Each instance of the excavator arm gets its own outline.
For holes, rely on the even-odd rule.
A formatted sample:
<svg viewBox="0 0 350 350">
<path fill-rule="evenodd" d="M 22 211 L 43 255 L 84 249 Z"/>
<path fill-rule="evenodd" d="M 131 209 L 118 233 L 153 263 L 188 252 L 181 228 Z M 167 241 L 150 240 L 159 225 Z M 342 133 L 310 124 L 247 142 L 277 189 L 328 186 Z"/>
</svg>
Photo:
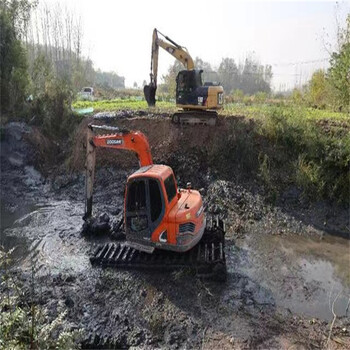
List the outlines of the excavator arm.
<svg viewBox="0 0 350 350">
<path fill-rule="evenodd" d="M 121 130 L 117 127 L 105 126 L 89 125 L 87 135 L 87 147 L 86 170 L 86 183 L 85 185 L 86 189 L 85 212 L 84 219 L 91 217 L 92 211 L 93 187 L 95 170 L 96 156 L 96 147 L 104 147 L 108 148 L 130 150 L 135 152 L 138 157 L 140 167 L 151 165 L 154 163 L 153 162 L 149 144 L 145 135 L 138 131 Z M 97 130 L 113 131 L 115 133 L 100 135 L 95 135 L 94 130 Z"/>
<path fill-rule="evenodd" d="M 152 46 L 151 63 L 150 84 L 144 87 L 144 94 L 147 102 L 149 106 L 155 106 L 155 97 L 157 86 L 158 65 L 159 47 L 163 48 L 166 51 L 173 56 L 183 64 L 188 71 L 194 69 L 194 63 L 192 58 L 188 52 L 187 49 L 179 45 L 172 40 L 168 37 L 164 35 L 155 28 L 153 32 Z M 164 37 L 167 41 L 163 40 L 158 37 L 158 33 Z"/>
</svg>

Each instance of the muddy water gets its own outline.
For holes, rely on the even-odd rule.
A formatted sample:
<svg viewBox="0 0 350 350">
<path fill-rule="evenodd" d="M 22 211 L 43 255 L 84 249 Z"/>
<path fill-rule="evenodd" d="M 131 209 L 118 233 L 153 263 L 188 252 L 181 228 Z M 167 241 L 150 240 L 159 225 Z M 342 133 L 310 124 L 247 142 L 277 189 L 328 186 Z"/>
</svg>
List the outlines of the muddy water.
<svg viewBox="0 0 350 350">
<path fill-rule="evenodd" d="M 62 272 L 69 272 L 76 273 L 90 267 L 86 253 L 86 242 L 80 238 L 80 230 L 82 223 L 82 218 L 83 206 L 80 204 L 74 204 L 68 201 L 52 201 L 45 204 L 30 204 L 20 207 L 13 213 L 3 208 L 1 212 L 1 236 L 2 244 L 8 249 L 15 248 L 11 259 L 24 269 L 29 268 L 35 263 L 39 273 L 47 273 L 54 274 Z"/>
<path fill-rule="evenodd" d="M 338 317 L 350 315 L 348 308 L 350 293 L 350 251 L 349 240 L 325 235 L 322 239 L 313 239 L 302 237 L 297 235 L 285 237 L 281 236 L 262 235 L 258 237 L 248 236 L 238 243 L 238 258 L 229 257 L 229 272 L 238 273 L 245 275 L 262 287 L 269 291 L 269 297 L 273 299 L 276 305 L 288 309 L 293 313 L 302 314 L 308 317 L 320 318 L 328 321 L 333 318 L 332 307 Z"/>
<path fill-rule="evenodd" d="M 287 309 L 294 313 L 329 321 L 333 317 L 331 310 L 334 299 L 334 310 L 338 316 L 345 316 L 350 295 L 349 240 L 325 235 L 322 239 L 311 239 L 297 235 L 287 236 L 261 235 L 249 235 L 236 242 L 236 246 L 227 242 L 227 254 L 229 278 L 225 290 L 226 298 L 250 298 L 247 302 L 264 305 L 274 305 Z M 2 208 L 2 242 L 8 248 L 16 246 L 15 257 L 17 264 L 24 269 L 29 268 L 34 260 L 42 274 L 57 274 L 62 273 L 77 274 L 91 269 L 88 259 L 88 253 L 91 243 L 79 236 L 82 222 L 83 204 L 70 201 L 51 201 L 45 204 L 25 206 L 13 213 Z"/>
</svg>

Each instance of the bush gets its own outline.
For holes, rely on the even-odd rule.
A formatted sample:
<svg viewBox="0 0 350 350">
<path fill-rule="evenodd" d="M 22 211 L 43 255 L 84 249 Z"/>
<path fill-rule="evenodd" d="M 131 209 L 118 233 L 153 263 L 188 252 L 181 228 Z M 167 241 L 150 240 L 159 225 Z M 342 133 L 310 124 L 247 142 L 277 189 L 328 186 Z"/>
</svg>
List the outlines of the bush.
<svg viewBox="0 0 350 350">
<path fill-rule="evenodd" d="M 266 92 L 259 92 L 254 95 L 254 101 L 258 103 L 262 103 L 266 102 L 268 95 Z"/>
<path fill-rule="evenodd" d="M 8 269 L 9 259 L 11 252 L 7 253 L 0 247 L 0 269 L 3 273 L 0 288 L 1 291 L 0 296 L 0 350 L 13 349 L 75 349 L 79 348 L 78 343 L 81 337 L 82 330 L 70 331 L 65 323 L 66 312 L 62 309 L 55 318 L 49 321 L 48 317 L 47 310 L 34 303 L 35 296 L 33 295 L 34 291 L 35 276 L 33 271 L 31 291 L 31 300 L 27 300 L 24 295 L 16 275 L 12 274 Z"/>
<path fill-rule="evenodd" d="M 309 103 L 312 107 L 321 109 L 325 109 L 325 108 L 327 104 L 327 95 L 328 97 L 327 88 L 326 73 L 321 69 L 314 72 L 309 82 L 308 87 L 308 97 Z"/>
<path fill-rule="evenodd" d="M 295 88 L 296 89 L 293 89 L 291 96 L 292 102 L 297 105 L 303 105 L 305 102 L 305 100 L 303 92 L 299 89 Z"/>
<path fill-rule="evenodd" d="M 67 136 L 67 134 L 70 134 L 76 124 L 81 121 L 81 117 L 75 116 L 71 109 L 72 91 L 66 83 L 57 79 L 55 79 L 48 84 L 47 85 L 45 91 L 41 93 L 34 99 L 33 106 L 33 112 L 35 119 L 34 121 L 37 125 L 42 126 L 44 132 L 47 136 L 58 137 L 58 138 Z"/>
<path fill-rule="evenodd" d="M 343 136 L 335 136 L 324 134 L 320 128 L 312 121 L 308 120 L 303 116 L 302 111 L 294 108 L 275 108 L 262 123 L 260 133 L 266 137 L 274 143 L 279 152 L 285 155 L 285 162 L 291 164 L 292 173 L 289 175 L 291 180 L 294 181 L 304 189 L 305 193 L 315 198 L 319 197 L 327 198 L 339 202 L 348 203 L 350 191 L 350 176 L 349 172 L 350 160 L 350 137 L 347 133 Z"/>
</svg>

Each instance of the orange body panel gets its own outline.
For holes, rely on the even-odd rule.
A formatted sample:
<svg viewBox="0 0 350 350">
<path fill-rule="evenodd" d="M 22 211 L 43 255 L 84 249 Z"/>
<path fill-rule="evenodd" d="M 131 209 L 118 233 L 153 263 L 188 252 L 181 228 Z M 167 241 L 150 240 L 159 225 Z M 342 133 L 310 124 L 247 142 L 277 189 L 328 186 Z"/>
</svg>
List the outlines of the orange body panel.
<svg viewBox="0 0 350 350">
<path fill-rule="evenodd" d="M 171 167 L 164 165 L 153 165 L 151 166 L 137 171 L 128 178 L 128 182 L 137 178 L 151 178 L 158 179 L 160 184 L 165 198 L 165 212 L 162 220 L 158 226 L 153 232 L 151 237 L 151 241 L 157 244 L 159 241 L 160 234 L 165 230 L 167 231 L 168 243 L 174 245 L 178 245 L 179 225 L 191 222 L 195 225 L 196 229 L 193 233 L 195 235 L 203 225 L 204 218 L 204 214 L 202 206 L 202 199 L 200 194 L 198 191 L 190 189 L 181 189 L 178 191 L 176 180 L 175 182 L 177 194 L 169 204 L 164 183 L 165 179 L 170 175 L 174 176 Z M 126 197 L 124 201 L 124 207 L 126 204 Z M 126 213 L 126 208 L 124 208 L 124 213 Z"/>
<path fill-rule="evenodd" d="M 130 150 L 136 152 L 138 156 L 141 167 L 153 164 L 152 156 L 150 151 L 150 147 L 146 136 L 142 133 L 138 131 L 133 131 L 126 134 L 120 133 L 103 135 L 93 136 L 93 142 L 96 147 L 105 147 L 109 148 Z"/>
</svg>

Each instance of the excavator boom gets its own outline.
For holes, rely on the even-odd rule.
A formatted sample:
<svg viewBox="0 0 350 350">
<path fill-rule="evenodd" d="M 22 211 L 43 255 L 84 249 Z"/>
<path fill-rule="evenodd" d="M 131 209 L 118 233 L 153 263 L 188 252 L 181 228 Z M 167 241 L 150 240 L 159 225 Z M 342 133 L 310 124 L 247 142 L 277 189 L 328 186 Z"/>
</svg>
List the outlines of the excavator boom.
<svg viewBox="0 0 350 350">
<path fill-rule="evenodd" d="M 84 219 L 91 217 L 92 211 L 93 186 L 94 178 L 96 157 L 95 152 L 96 147 L 103 147 L 108 148 L 130 150 L 135 152 L 138 157 L 140 167 L 151 165 L 154 163 L 153 162 L 149 144 L 147 138 L 143 133 L 136 131 L 122 130 L 116 127 L 105 126 L 89 125 L 87 135 L 87 147 L 86 170 L 86 202 Z M 97 129 L 107 131 L 112 131 L 115 133 L 100 135 L 94 135 L 94 129 Z"/>
<path fill-rule="evenodd" d="M 194 69 L 194 63 L 192 58 L 188 52 L 187 49 L 179 45 L 169 38 L 161 33 L 155 28 L 153 32 L 152 49 L 151 72 L 151 84 L 153 83 L 156 88 L 157 86 L 158 65 L 159 47 L 162 48 L 182 63 L 187 70 L 191 70 Z M 168 42 L 163 40 L 158 37 L 158 33 L 162 35 Z"/>
</svg>

